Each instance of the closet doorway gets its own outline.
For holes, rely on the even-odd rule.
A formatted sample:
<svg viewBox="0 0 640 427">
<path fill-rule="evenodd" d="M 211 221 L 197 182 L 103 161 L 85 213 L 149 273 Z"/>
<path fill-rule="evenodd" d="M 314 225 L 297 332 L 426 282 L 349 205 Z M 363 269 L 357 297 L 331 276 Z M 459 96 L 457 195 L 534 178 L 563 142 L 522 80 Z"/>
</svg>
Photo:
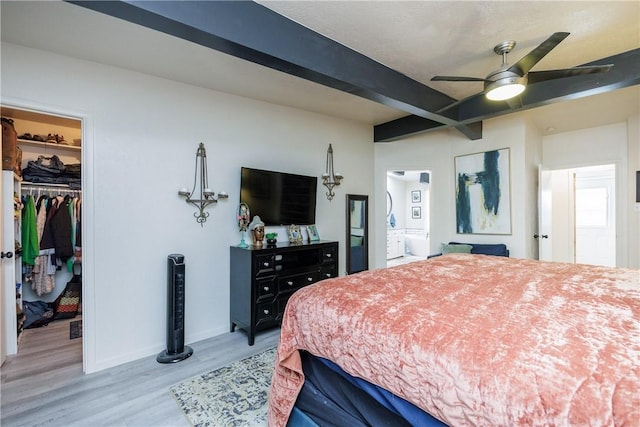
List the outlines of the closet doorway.
<svg viewBox="0 0 640 427">
<path fill-rule="evenodd" d="M 2 170 L 3 248 L 14 247 L 16 255 L 11 263 L 3 263 L 4 274 L 2 280 L 2 340 L 7 357 L 4 363 L 26 368 L 31 364 L 40 365 L 45 353 L 56 354 L 50 367 L 55 368 L 55 364 L 76 365 L 83 371 L 82 302 L 83 275 L 82 270 L 82 119 L 17 107 L 1 105 L 2 118 L 11 121 L 17 135 L 17 167 L 12 171 Z"/>
</svg>

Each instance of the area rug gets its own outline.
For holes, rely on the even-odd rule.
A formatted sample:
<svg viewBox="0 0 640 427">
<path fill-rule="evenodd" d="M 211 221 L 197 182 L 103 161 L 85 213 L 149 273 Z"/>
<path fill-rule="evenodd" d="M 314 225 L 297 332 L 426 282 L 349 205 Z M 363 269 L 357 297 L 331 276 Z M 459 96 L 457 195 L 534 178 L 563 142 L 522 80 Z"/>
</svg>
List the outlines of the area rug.
<svg viewBox="0 0 640 427">
<path fill-rule="evenodd" d="M 268 394 L 275 359 L 276 349 L 272 348 L 224 367 L 191 379 L 171 387 L 170 391 L 183 412 L 191 424 L 197 427 L 266 426 Z"/>
</svg>

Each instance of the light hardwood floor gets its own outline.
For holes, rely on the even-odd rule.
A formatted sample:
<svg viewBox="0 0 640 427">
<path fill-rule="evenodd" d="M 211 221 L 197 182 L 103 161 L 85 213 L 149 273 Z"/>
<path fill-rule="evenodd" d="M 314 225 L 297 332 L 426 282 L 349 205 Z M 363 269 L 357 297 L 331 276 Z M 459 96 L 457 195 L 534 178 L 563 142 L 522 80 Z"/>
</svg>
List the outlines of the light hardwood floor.
<svg viewBox="0 0 640 427">
<path fill-rule="evenodd" d="M 248 346 L 246 334 L 240 331 L 189 344 L 195 351 L 190 358 L 175 364 L 160 364 L 155 361 L 155 355 L 88 375 L 82 374 L 82 339 L 69 340 L 69 321 L 56 321 L 43 328 L 25 330 L 21 341 L 18 355 L 8 357 L 1 370 L 1 425 L 5 427 L 20 426 L 129 426 L 134 427 L 157 426 L 190 426 L 169 391 L 169 387 L 194 376 L 213 370 L 269 348 L 277 344 L 281 330 L 277 328 L 257 334 L 254 346 Z"/>
</svg>

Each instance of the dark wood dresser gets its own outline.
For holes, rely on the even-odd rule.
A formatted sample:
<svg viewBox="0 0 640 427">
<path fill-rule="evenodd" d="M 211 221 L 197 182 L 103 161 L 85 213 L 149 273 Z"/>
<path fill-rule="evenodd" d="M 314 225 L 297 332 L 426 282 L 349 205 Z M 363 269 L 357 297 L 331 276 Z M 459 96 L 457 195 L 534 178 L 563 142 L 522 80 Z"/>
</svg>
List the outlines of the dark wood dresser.
<svg viewBox="0 0 640 427">
<path fill-rule="evenodd" d="M 291 245 L 285 242 L 273 247 L 254 247 L 242 248 L 235 246 L 230 247 L 230 311 L 231 333 L 237 327 L 248 332 L 248 345 L 254 345 L 255 332 L 280 325 L 288 299 L 296 290 L 324 279 L 338 276 L 338 242 L 328 241 L 319 241 L 295 245 Z"/>
</svg>

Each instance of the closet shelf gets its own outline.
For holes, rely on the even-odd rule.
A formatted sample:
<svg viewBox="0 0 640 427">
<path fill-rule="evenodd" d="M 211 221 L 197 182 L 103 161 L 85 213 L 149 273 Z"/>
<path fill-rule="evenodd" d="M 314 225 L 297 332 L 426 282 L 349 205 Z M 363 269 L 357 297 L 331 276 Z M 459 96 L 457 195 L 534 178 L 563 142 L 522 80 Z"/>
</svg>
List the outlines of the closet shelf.
<svg viewBox="0 0 640 427">
<path fill-rule="evenodd" d="M 28 140 L 22 139 L 18 139 L 17 142 L 21 145 L 27 145 L 37 147 L 42 147 L 56 149 L 72 151 L 81 151 L 81 146 L 74 146 L 62 144 L 42 142 L 38 141 Z"/>
</svg>

